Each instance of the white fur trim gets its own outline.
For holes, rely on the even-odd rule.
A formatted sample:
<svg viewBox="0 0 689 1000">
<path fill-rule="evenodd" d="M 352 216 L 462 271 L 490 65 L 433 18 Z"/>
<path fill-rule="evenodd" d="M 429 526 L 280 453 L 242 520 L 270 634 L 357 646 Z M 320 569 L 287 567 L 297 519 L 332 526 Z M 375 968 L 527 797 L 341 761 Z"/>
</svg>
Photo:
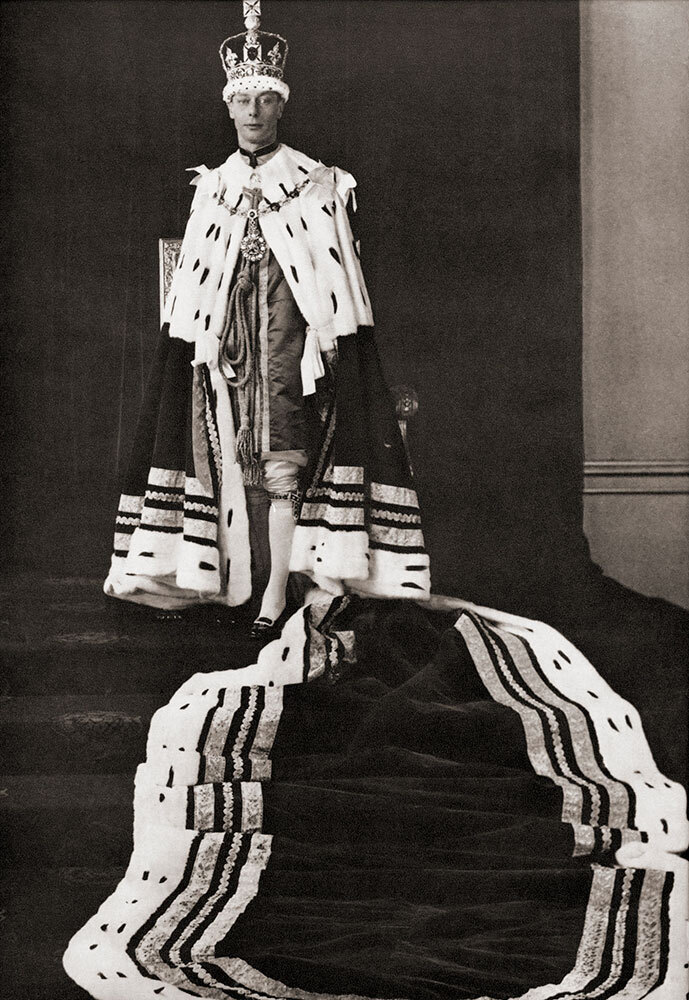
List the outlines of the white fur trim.
<svg viewBox="0 0 689 1000">
<path fill-rule="evenodd" d="M 274 77 L 262 74 L 257 74 L 245 78 L 229 80 L 223 90 L 222 95 L 223 102 L 228 103 L 234 94 L 271 91 L 276 92 L 283 98 L 285 102 L 289 99 L 290 89 L 285 82 Z"/>
<path fill-rule="evenodd" d="M 265 239 L 275 255 L 308 326 L 315 331 L 321 351 L 331 348 L 336 338 L 354 333 L 361 326 L 372 326 L 373 318 L 360 264 L 355 251 L 343 196 L 347 198 L 355 183 L 351 175 L 323 165 L 283 144 L 272 159 L 257 168 L 263 192 L 273 202 L 285 196 L 283 188 L 293 189 L 309 175 L 310 184 L 278 212 L 267 213 L 260 218 Z M 250 181 L 251 169 L 239 154 L 234 152 L 220 168 L 198 173 L 192 214 L 188 223 L 178 264 L 166 302 L 165 319 L 170 325 L 170 336 L 196 342 L 196 360 L 213 366 L 216 360 L 218 339 L 224 326 L 228 298 L 247 218 L 229 213 L 220 202 L 234 206 Z"/>
</svg>

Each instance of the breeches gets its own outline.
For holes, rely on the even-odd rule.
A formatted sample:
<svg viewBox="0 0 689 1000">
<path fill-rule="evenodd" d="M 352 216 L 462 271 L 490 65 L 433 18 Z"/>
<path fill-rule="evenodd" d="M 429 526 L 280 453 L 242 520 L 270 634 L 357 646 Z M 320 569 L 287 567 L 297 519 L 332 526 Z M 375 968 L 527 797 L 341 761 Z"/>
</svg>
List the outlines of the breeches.
<svg viewBox="0 0 689 1000">
<path fill-rule="evenodd" d="M 291 459 L 270 458 L 263 461 L 263 486 L 267 493 L 281 495 L 296 492 L 298 488 L 298 481 L 299 469 L 306 461 L 297 461 Z"/>
</svg>

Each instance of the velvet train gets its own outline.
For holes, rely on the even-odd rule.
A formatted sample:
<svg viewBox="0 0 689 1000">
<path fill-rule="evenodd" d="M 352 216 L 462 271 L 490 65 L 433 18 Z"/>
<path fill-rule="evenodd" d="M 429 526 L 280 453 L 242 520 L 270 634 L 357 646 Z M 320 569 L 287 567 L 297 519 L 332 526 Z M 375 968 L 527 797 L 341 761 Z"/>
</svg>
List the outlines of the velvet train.
<svg viewBox="0 0 689 1000">
<path fill-rule="evenodd" d="M 253 667 L 194 675 L 152 719 L 145 762 L 136 773 L 134 851 L 123 882 L 70 944 L 64 960 L 67 972 L 97 1000 L 179 1000 L 187 996 L 257 1000 L 448 1000 L 452 998 L 541 1000 L 599 998 L 677 1000 L 685 989 L 687 864 L 676 855 L 688 845 L 684 790 L 657 771 L 636 710 L 616 694 L 569 641 L 542 623 L 473 607 L 441 615 L 413 603 L 324 596 L 289 619 L 281 637 L 263 649 Z"/>
</svg>

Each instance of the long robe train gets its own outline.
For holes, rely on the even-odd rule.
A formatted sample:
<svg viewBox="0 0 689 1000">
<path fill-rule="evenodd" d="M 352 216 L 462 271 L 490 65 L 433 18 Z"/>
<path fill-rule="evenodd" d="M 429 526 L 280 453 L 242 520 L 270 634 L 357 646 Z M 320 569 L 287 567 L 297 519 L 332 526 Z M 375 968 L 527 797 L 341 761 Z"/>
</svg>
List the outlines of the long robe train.
<svg viewBox="0 0 689 1000">
<path fill-rule="evenodd" d="M 633 706 L 617 696 L 569 641 L 541 623 L 489 611 L 435 615 L 412 604 L 337 597 L 301 609 L 250 668 L 194 675 L 151 720 L 146 759 L 136 777 L 134 851 L 123 882 L 70 944 L 64 963 L 69 974 L 98 1000 L 179 999 L 191 995 L 239 1000 L 394 998 L 398 1000 L 608 998 L 674 1000 L 684 993 L 687 863 L 676 856 L 687 844 L 684 791 L 658 773 Z"/>
</svg>

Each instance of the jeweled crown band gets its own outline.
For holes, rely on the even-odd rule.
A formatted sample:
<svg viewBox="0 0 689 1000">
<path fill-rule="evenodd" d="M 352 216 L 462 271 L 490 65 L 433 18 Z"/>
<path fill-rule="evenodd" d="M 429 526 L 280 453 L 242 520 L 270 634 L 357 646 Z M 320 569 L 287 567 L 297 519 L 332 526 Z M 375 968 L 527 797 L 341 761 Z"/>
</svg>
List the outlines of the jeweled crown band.
<svg viewBox="0 0 689 1000">
<path fill-rule="evenodd" d="M 254 76 L 261 75 L 272 77 L 281 80 L 283 75 L 282 70 L 265 64 L 251 65 L 243 64 L 227 73 L 228 81 Z"/>
</svg>

